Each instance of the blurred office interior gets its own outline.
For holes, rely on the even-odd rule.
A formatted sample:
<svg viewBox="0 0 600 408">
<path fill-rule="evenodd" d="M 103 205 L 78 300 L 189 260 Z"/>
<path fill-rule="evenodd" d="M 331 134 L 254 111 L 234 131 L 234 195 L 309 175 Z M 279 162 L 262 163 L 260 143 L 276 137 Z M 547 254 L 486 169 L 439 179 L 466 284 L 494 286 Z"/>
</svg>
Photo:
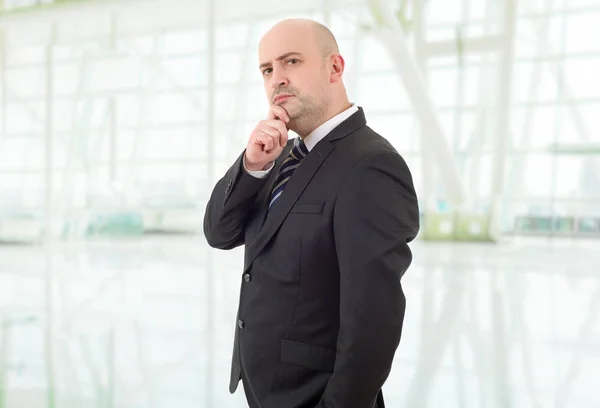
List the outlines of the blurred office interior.
<svg viewBox="0 0 600 408">
<path fill-rule="evenodd" d="M 257 47 L 260 37 L 274 22 L 287 17 L 310 17 L 329 25 L 347 62 L 345 80 L 351 100 L 364 108 L 369 125 L 392 142 L 411 167 L 420 202 L 422 221 L 419 237 L 412 245 L 415 260 L 403 279 L 408 305 L 402 340 L 384 391 L 389 408 L 594 408 L 600 406 L 600 73 L 600 0 L 62 0 L 0 0 L 0 408 L 241 408 L 246 406 L 241 387 L 233 397 L 227 389 L 244 248 L 223 252 L 208 248 L 202 233 L 203 211 L 214 184 L 243 150 L 251 130 L 269 108 L 258 69 Z"/>
</svg>

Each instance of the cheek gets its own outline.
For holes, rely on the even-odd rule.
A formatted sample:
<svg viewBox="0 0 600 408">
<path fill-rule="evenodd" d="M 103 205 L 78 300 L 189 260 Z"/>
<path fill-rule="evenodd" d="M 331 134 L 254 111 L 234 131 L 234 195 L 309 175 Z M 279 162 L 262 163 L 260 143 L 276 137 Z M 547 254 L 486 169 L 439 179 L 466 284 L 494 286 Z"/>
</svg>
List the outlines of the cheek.
<svg viewBox="0 0 600 408">
<path fill-rule="evenodd" d="M 312 98 L 319 96 L 323 91 L 324 85 L 323 87 L 322 79 L 318 77 L 311 77 L 306 80 L 304 84 L 304 92 Z"/>
</svg>

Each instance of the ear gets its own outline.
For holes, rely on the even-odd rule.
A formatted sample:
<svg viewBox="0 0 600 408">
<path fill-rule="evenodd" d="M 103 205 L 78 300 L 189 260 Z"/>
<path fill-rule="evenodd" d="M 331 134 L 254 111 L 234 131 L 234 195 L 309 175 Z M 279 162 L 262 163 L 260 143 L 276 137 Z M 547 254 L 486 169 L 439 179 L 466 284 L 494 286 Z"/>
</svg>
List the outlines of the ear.
<svg viewBox="0 0 600 408">
<path fill-rule="evenodd" d="M 345 66 L 345 62 L 342 56 L 338 54 L 335 54 L 330 57 L 331 58 L 330 63 L 331 70 L 330 77 L 330 82 L 333 83 L 341 81 Z"/>
</svg>

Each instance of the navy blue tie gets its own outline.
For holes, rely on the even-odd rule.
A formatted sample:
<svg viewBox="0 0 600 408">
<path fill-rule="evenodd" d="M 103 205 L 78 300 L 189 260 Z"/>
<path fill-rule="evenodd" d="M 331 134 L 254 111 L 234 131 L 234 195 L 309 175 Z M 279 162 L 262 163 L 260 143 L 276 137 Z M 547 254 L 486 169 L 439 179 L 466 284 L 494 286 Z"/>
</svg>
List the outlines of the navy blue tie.
<svg viewBox="0 0 600 408">
<path fill-rule="evenodd" d="M 294 146 L 290 151 L 288 156 L 283 163 L 281 167 L 278 175 L 271 195 L 271 199 L 269 205 L 269 211 L 275 202 L 281 195 L 286 185 L 287 184 L 296 168 L 298 168 L 302 161 L 309 153 L 308 149 L 300 137 L 297 137 L 294 141 Z"/>
</svg>

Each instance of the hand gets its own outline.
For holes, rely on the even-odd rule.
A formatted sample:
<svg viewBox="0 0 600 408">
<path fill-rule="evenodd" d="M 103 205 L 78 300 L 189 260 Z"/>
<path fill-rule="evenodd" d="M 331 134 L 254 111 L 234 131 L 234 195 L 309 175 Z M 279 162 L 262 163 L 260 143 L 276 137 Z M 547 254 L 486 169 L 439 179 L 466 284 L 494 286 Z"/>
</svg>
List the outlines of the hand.
<svg viewBox="0 0 600 408">
<path fill-rule="evenodd" d="M 256 171 L 266 169 L 270 163 L 279 157 L 288 140 L 288 130 L 286 125 L 290 119 L 287 113 L 283 107 L 276 105 L 271 105 L 267 119 L 259 122 L 251 134 L 248 143 L 245 154 L 245 165 L 249 171 Z"/>
</svg>

